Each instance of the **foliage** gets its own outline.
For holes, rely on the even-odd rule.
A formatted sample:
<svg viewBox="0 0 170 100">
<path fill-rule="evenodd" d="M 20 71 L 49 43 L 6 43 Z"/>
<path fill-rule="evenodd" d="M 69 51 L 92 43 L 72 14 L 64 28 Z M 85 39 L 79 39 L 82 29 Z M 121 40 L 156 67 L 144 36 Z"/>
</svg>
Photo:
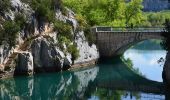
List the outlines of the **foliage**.
<svg viewBox="0 0 170 100">
<path fill-rule="evenodd" d="M 73 9 L 74 11 L 80 15 L 81 14 L 87 21 L 87 22 L 90 26 L 99 25 L 103 25 L 108 26 L 106 25 L 119 26 L 125 26 L 131 22 L 132 23 L 136 24 L 141 22 L 142 18 L 142 0 L 130 0 L 132 1 L 128 3 L 123 0 L 83 0 L 85 1 L 79 0 L 63 0 L 64 4 L 69 8 Z M 79 3 L 80 2 L 82 3 Z"/>
<path fill-rule="evenodd" d="M 22 29 L 26 23 L 26 18 L 23 14 L 19 13 L 18 12 L 15 16 L 14 22 L 15 21 L 17 25 L 18 23 L 18 26 Z"/>
<path fill-rule="evenodd" d="M 145 12 L 144 15 L 145 16 L 147 17 L 147 22 L 151 24 L 148 26 L 157 27 L 163 27 L 164 22 L 165 24 L 165 19 L 170 19 L 170 11 L 166 10 L 168 11 L 154 12 Z"/>
<path fill-rule="evenodd" d="M 90 31 L 90 27 L 86 27 L 84 30 L 85 36 L 90 46 L 95 43 L 94 35 L 91 34 L 94 34 Z"/>
<path fill-rule="evenodd" d="M 72 57 L 72 61 L 76 60 L 79 56 L 79 51 L 76 45 L 77 44 L 73 44 L 68 47 L 68 52 L 71 53 Z"/>
<path fill-rule="evenodd" d="M 163 47 L 167 50 L 170 50 L 170 19 L 166 19 L 164 26 L 165 24 L 165 32 L 162 33 L 164 34 L 162 34 L 165 38 L 163 42 L 162 43 Z"/>
<path fill-rule="evenodd" d="M 76 17 L 75 17 L 79 25 L 78 28 L 78 30 L 83 30 L 87 27 L 87 23 L 83 16 L 81 15 L 76 15 Z"/>
<path fill-rule="evenodd" d="M 2 35 L 3 36 L 3 40 L 7 41 L 10 45 L 10 46 L 14 46 L 16 43 L 16 39 L 18 34 L 17 34 L 20 29 L 20 27 L 13 21 L 6 21 L 3 25 L 4 30 L 3 28 L 1 36 Z"/>
<path fill-rule="evenodd" d="M 126 4 L 127 5 L 125 11 L 125 19 L 126 21 L 125 22 L 127 26 L 130 26 L 132 22 L 133 26 L 135 24 L 136 25 L 140 23 L 142 19 L 142 10 L 140 10 L 144 7 L 140 4 L 142 4 L 142 0 L 131 0 L 131 2 Z"/>
<path fill-rule="evenodd" d="M 71 27 L 72 29 L 71 25 L 68 24 L 63 22 L 64 21 L 55 20 L 54 25 L 54 30 L 57 31 L 58 31 L 59 35 L 64 36 L 69 39 L 72 40 L 73 40 L 73 34 L 71 32 Z"/>
<path fill-rule="evenodd" d="M 10 0 L 0 0 L 0 12 L 5 12 L 9 10 L 11 3 L 10 5 Z"/>
<path fill-rule="evenodd" d="M 54 22 L 53 21 L 55 17 L 55 0 L 32 0 L 30 5 L 32 6 L 32 7 L 35 11 L 38 18 L 44 18 L 42 19 L 46 20 L 50 22 Z"/>
</svg>

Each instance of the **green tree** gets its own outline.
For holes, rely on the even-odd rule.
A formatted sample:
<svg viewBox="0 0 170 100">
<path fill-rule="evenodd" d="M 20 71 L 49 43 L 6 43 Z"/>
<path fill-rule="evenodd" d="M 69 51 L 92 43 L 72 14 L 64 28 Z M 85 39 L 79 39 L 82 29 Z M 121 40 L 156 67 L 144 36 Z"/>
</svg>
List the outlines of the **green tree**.
<svg viewBox="0 0 170 100">
<path fill-rule="evenodd" d="M 3 28 L 4 28 L 2 32 L 3 36 L 3 40 L 7 41 L 10 45 L 10 46 L 14 46 L 16 43 L 16 39 L 18 35 L 18 33 L 20 29 L 20 27 L 13 21 L 7 21 L 3 24 Z"/>
<path fill-rule="evenodd" d="M 136 23 L 140 23 L 142 16 L 142 8 L 143 8 L 142 4 L 142 0 L 131 0 L 131 2 L 127 3 L 125 13 L 126 26 L 130 26 L 132 22 L 132 24 L 135 23 L 131 21 L 135 21 L 132 19 L 136 19 L 134 20 L 138 22 Z"/>
<path fill-rule="evenodd" d="M 166 19 L 164 26 L 165 24 L 165 33 L 164 31 L 162 35 L 165 37 L 163 42 L 162 43 L 163 47 L 167 50 L 170 50 L 170 19 Z"/>
<path fill-rule="evenodd" d="M 4 12 L 8 11 L 11 5 L 10 0 L 0 0 L 0 12 Z"/>
</svg>

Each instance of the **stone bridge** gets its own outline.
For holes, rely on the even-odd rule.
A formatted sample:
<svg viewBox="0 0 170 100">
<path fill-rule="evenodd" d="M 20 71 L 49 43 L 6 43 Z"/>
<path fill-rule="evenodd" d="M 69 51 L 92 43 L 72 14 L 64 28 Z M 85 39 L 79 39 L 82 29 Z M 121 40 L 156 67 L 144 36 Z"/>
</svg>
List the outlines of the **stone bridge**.
<svg viewBox="0 0 170 100">
<path fill-rule="evenodd" d="M 96 43 L 98 47 L 100 55 L 100 56 L 105 57 L 110 57 L 115 55 L 119 55 L 121 54 L 127 49 L 131 46 L 141 41 L 151 39 L 163 39 L 163 37 L 161 35 L 162 32 L 164 31 L 163 28 L 121 28 L 103 27 L 93 27 L 92 30 L 93 34 L 95 35 Z"/>
</svg>

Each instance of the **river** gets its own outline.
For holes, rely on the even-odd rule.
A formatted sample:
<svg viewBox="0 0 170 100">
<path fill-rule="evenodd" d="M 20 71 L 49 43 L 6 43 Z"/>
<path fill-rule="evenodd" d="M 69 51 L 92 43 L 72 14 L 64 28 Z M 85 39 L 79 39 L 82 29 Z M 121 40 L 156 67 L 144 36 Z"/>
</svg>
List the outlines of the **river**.
<svg viewBox="0 0 170 100">
<path fill-rule="evenodd" d="M 164 61 L 158 62 L 161 57 L 165 59 L 166 51 L 161 48 L 157 40 L 149 40 L 140 43 L 128 49 L 122 56 L 116 57 L 112 59 L 106 59 L 97 65 L 89 68 L 73 71 L 68 71 L 56 73 L 47 73 L 37 74 L 32 77 L 20 76 L 13 78 L 8 79 L 0 80 L 0 100 L 163 100 L 166 98 L 162 91 L 162 73 Z"/>
</svg>

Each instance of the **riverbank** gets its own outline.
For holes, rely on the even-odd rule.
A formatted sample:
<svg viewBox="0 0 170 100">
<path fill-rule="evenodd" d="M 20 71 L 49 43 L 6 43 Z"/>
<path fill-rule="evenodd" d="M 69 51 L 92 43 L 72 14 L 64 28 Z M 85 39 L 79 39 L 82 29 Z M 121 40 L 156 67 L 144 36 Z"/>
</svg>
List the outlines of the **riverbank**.
<svg viewBox="0 0 170 100">
<path fill-rule="evenodd" d="M 15 71 L 11 72 L 3 73 L 0 74 L 0 79 L 4 79 L 11 78 L 17 76 L 25 76 L 23 75 L 28 76 L 32 76 L 38 73 L 47 73 L 58 72 L 62 71 L 56 67 L 46 68 L 48 67 L 44 67 L 42 68 L 38 68 L 34 69 L 34 73 L 32 74 L 26 74 L 25 72 L 15 73 Z M 96 59 L 92 60 L 79 63 L 77 63 L 73 65 L 72 65 L 70 68 L 66 69 L 70 71 L 74 71 L 78 70 L 92 67 L 92 66 L 97 64 L 98 60 L 99 59 Z M 65 70 L 63 70 L 64 71 L 67 71 Z"/>
<path fill-rule="evenodd" d="M 97 64 L 98 63 L 98 59 L 93 59 L 95 60 L 92 60 L 80 63 L 75 64 L 71 66 L 68 70 L 76 70 L 83 69 L 89 67 L 90 67 Z"/>
</svg>

